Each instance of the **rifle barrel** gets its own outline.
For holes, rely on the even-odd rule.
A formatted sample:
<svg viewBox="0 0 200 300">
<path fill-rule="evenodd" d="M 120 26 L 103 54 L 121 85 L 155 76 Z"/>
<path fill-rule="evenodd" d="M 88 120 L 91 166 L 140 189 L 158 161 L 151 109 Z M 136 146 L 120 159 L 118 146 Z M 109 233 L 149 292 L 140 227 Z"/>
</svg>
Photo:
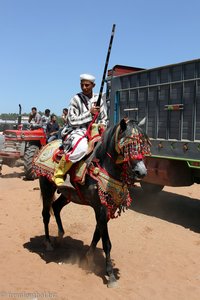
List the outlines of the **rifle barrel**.
<svg viewBox="0 0 200 300">
<path fill-rule="evenodd" d="M 96 106 L 100 106 L 100 103 L 102 96 L 104 86 L 106 75 L 108 65 L 111 51 L 113 39 L 114 37 L 115 29 L 116 25 L 114 24 L 113 23 L 112 31 L 109 44 L 106 60 L 104 68 L 104 72 L 103 73 L 101 85 L 99 94 L 98 99 L 96 105 Z"/>
</svg>

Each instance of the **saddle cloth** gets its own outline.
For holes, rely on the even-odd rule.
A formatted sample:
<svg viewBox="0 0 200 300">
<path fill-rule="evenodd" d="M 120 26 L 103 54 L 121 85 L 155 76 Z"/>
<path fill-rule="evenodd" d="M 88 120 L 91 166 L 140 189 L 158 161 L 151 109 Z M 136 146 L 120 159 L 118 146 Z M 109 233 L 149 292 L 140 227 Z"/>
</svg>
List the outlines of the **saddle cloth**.
<svg viewBox="0 0 200 300">
<path fill-rule="evenodd" d="M 39 153 L 35 158 L 33 162 L 33 170 L 37 177 L 38 176 L 44 176 L 48 177 L 51 181 L 54 174 L 55 169 L 65 151 L 59 149 L 62 144 L 62 140 L 58 139 L 51 142 L 44 146 Z M 72 166 L 72 172 L 70 172 L 73 177 L 73 180 L 82 184 L 84 184 L 84 179 L 86 171 L 86 166 L 87 166 L 83 158 L 82 160 L 76 163 Z M 98 130 L 98 124 L 93 124 L 92 126 L 89 144 L 88 145 L 88 152 L 86 153 L 87 157 L 93 150 L 95 146 L 95 143 L 99 141 L 101 137 Z"/>
</svg>

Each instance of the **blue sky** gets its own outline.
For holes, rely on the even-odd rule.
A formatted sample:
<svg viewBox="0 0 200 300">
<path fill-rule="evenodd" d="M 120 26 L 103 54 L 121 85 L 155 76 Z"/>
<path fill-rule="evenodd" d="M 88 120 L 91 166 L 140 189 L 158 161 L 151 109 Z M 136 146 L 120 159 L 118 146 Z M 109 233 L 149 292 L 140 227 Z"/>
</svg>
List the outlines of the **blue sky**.
<svg viewBox="0 0 200 300">
<path fill-rule="evenodd" d="M 30 112 L 32 106 L 36 106 L 38 110 L 43 111 L 48 108 L 59 116 L 62 112 L 63 107 L 68 107 L 70 98 L 80 90 L 79 77 L 80 73 L 90 73 L 96 76 L 96 85 L 95 92 L 99 92 L 111 32 L 113 24 L 117 24 L 109 64 L 109 69 L 117 64 L 147 68 L 151 68 L 198 58 L 200 57 L 200 41 L 199 37 L 200 21 L 200 0 L 185 1 L 181 0 L 171 0 L 165 1 L 159 0 L 126 0 L 122 1 L 110 0 L 93 1 L 89 0 L 0 0 L 0 107 L 0 113 L 18 113 L 18 104 L 22 104 L 22 112 Z"/>
</svg>

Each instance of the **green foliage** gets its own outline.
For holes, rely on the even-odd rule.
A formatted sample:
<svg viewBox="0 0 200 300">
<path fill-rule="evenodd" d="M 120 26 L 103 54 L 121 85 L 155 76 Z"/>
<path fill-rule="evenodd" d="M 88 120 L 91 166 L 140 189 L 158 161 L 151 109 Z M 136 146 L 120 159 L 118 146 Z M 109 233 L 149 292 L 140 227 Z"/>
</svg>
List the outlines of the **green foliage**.
<svg viewBox="0 0 200 300">
<path fill-rule="evenodd" d="M 0 119 L 5 120 L 16 120 L 18 118 L 18 114 L 14 113 L 8 113 L 10 114 L 4 113 L 2 114 L 0 114 Z"/>
</svg>

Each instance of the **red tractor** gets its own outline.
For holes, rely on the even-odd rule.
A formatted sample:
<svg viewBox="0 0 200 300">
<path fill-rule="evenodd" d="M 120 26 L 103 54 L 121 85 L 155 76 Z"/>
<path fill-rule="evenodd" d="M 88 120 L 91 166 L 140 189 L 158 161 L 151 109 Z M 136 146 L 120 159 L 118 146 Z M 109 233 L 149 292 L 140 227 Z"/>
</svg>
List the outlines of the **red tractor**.
<svg viewBox="0 0 200 300">
<path fill-rule="evenodd" d="M 23 126 L 21 123 L 21 105 L 19 105 L 20 109 L 20 113 L 18 119 L 18 129 L 8 130 L 3 131 L 4 138 L 4 142 L 3 146 L 0 151 L 0 172 L 3 164 L 7 165 L 14 168 L 16 162 L 20 159 L 23 159 L 25 175 L 25 179 L 31 180 L 35 179 L 35 175 L 32 171 L 32 162 L 35 156 L 41 148 L 42 146 L 46 145 L 46 135 L 43 128 L 35 128 L 23 130 Z"/>
</svg>

